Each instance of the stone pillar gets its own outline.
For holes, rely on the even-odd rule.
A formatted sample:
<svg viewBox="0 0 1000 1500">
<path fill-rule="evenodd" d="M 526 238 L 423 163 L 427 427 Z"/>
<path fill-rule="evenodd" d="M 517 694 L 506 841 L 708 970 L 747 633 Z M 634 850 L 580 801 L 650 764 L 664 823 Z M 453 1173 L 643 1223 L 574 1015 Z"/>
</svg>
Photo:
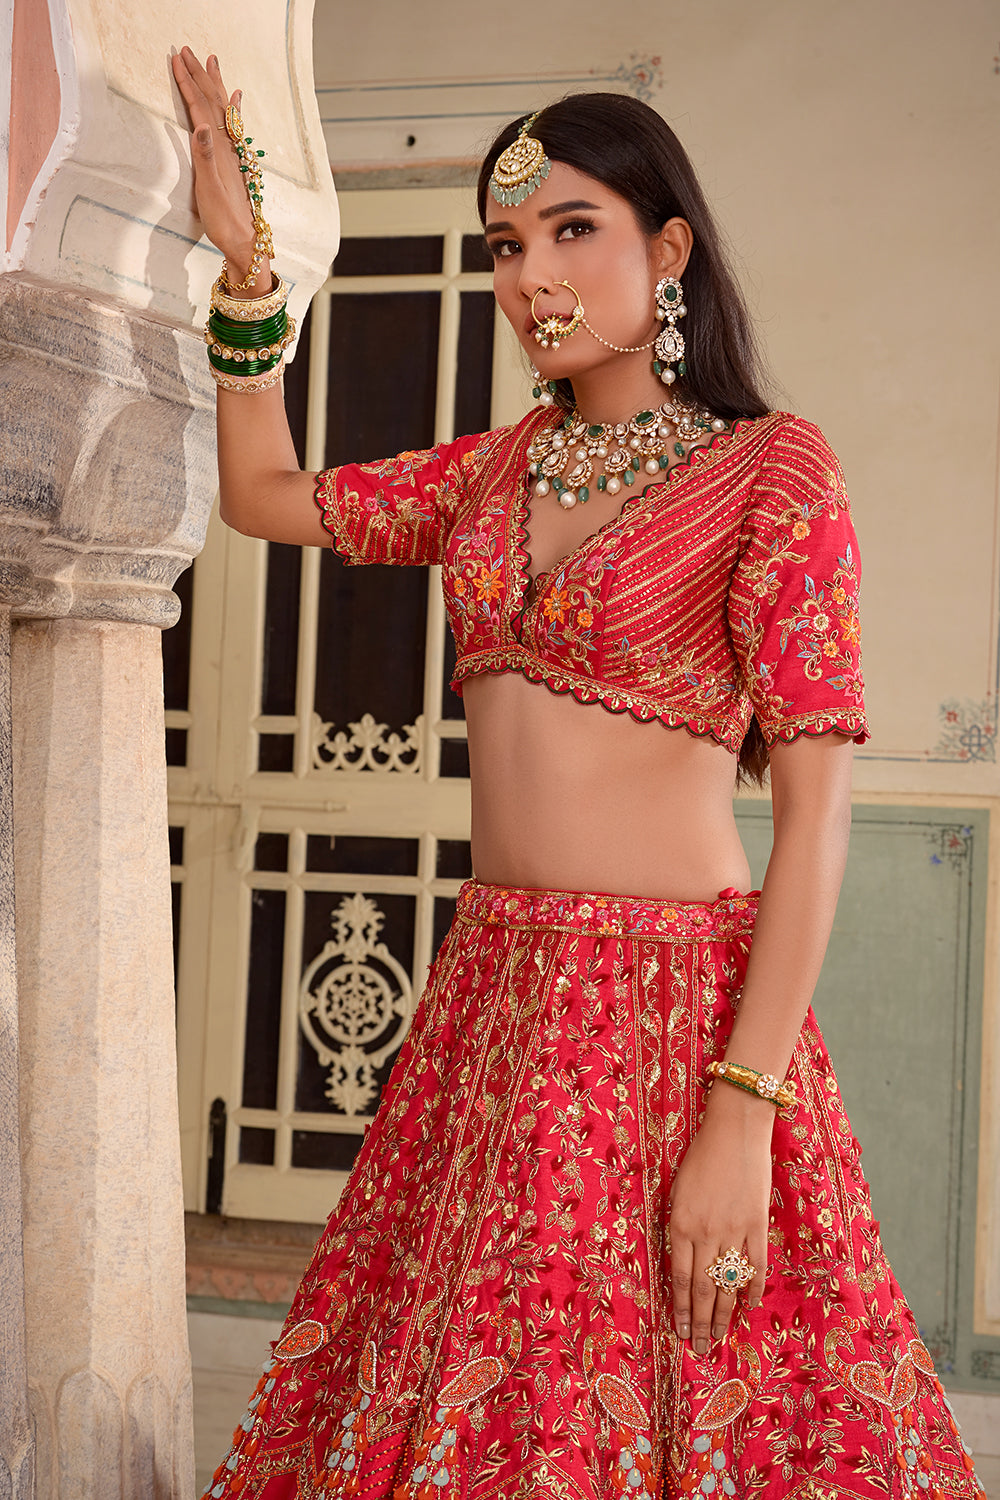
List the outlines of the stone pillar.
<svg viewBox="0 0 1000 1500">
<path fill-rule="evenodd" d="M 10 609 L 0 609 L 0 1496 L 5 1500 L 29 1500 L 33 1493 L 33 1443 L 28 1410 L 24 1327 L 25 1322 L 19 1133 L 19 1052 L 14 903 L 12 761 L 10 706 Z"/>
<path fill-rule="evenodd" d="M 268 206 L 297 317 L 324 276 L 336 247 L 337 212 L 311 79 L 311 0 L 277 8 L 267 0 L 178 0 L 165 10 L 112 0 L 12 0 L 0 16 L 0 35 L 13 59 L 9 133 L 0 130 L 0 221 L 6 228 L 0 291 L 0 912 L 0 1500 L 191 1500 L 194 1475 L 177 1116 L 160 631 L 178 618 L 173 582 L 200 549 L 215 488 L 213 390 L 199 327 L 219 261 L 192 218 L 186 121 L 169 73 L 169 44 L 188 40 L 202 56 L 224 46 L 231 87 L 243 86 L 252 133 L 269 148 Z"/>
<path fill-rule="evenodd" d="M 215 483 L 213 395 L 199 338 L 81 293 L 12 277 L 0 280 L 0 403 L 5 413 L 0 463 L 0 593 L 12 610 L 10 720 L 13 726 L 13 856 L 0 871 L 15 895 L 21 1134 L 20 1194 L 4 1213 L 4 1243 L 16 1263 L 22 1220 L 26 1319 L 9 1324 L 13 1343 L 26 1342 L 39 1500 L 189 1500 L 194 1491 L 191 1386 L 185 1314 L 183 1217 L 179 1158 L 160 630 L 178 615 L 171 584 L 201 543 Z M 24 1360 L 5 1360 L 3 1379 L 23 1411 Z"/>
<path fill-rule="evenodd" d="M 191 1380 L 186 1333 L 171 952 L 169 872 L 159 630 L 149 625 L 62 619 L 20 622 L 13 638 L 15 828 L 20 1027 L 22 1040 L 22 1168 L 31 1394 L 36 1433 L 39 1495 L 81 1500 L 129 1496 L 163 1500 L 193 1493 Z"/>
</svg>

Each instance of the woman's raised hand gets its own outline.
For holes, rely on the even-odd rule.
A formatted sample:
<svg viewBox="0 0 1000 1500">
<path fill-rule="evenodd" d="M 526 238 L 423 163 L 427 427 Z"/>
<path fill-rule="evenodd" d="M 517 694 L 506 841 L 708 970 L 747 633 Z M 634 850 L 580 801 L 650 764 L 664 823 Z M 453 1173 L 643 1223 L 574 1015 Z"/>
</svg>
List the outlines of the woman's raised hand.
<svg viewBox="0 0 1000 1500">
<path fill-rule="evenodd" d="M 187 46 L 172 57 L 173 74 L 188 109 L 192 130 L 192 153 L 196 206 L 206 235 L 224 255 L 236 281 L 242 279 L 250 266 L 255 240 L 253 217 L 243 174 L 225 127 L 226 105 L 240 106 L 241 90 L 227 96 L 217 57 L 210 55 L 204 67 Z"/>
</svg>

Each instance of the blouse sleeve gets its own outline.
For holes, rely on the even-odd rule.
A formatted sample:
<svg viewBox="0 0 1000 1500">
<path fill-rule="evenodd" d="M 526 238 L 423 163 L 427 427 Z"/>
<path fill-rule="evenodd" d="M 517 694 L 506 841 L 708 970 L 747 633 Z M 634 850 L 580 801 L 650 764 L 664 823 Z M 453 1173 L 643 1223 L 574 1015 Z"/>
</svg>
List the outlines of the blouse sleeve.
<svg viewBox="0 0 1000 1500">
<path fill-rule="evenodd" d="M 465 497 L 469 469 L 483 435 L 462 438 L 427 450 L 405 452 L 392 459 L 338 466 L 318 473 L 314 497 L 321 512 L 322 524 L 331 535 L 334 547 L 347 564 L 375 563 L 413 565 L 440 563 L 458 507 Z"/>
<path fill-rule="evenodd" d="M 744 523 L 739 558 L 729 590 L 728 616 L 734 647 L 758 722 L 768 745 L 809 734 L 844 733 L 860 744 L 870 737 L 863 700 L 858 603 L 860 560 L 843 476 L 837 459 L 816 427 L 795 418 L 779 431 L 765 458 Z"/>
</svg>

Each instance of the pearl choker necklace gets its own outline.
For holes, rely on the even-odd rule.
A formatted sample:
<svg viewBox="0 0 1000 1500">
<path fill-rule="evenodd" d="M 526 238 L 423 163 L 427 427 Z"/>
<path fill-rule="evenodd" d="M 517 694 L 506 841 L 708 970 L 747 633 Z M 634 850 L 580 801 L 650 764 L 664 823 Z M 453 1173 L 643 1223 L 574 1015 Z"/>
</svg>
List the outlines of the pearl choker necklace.
<svg viewBox="0 0 1000 1500">
<path fill-rule="evenodd" d="M 542 429 L 533 439 L 528 449 L 529 471 L 534 480 L 533 495 L 544 498 L 553 488 L 563 509 L 572 508 L 577 502 L 586 503 L 590 496 L 589 485 L 598 464 L 604 468 L 596 480 L 596 490 L 614 495 L 635 482 L 641 467 L 651 476 L 671 468 L 671 452 L 678 460 L 686 457 L 686 445 L 708 431 L 724 433 L 730 424 L 702 408 L 686 406 L 677 401 L 669 401 L 656 410 L 642 411 L 626 423 L 586 424 L 575 409 L 559 427 Z"/>
</svg>

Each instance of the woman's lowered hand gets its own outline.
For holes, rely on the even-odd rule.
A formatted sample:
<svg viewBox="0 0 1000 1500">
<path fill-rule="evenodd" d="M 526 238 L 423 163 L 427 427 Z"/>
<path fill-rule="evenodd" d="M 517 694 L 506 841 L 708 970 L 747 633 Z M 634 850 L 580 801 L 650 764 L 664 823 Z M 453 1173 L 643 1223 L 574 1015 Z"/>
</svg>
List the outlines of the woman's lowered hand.
<svg viewBox="0 0 1000 1500">
<path fill-rule="evenodd" d="M 755 1307 L 762 1297 L 767 1267 L 767 1237 L 771 1184 L 771 1139 L 775 1110 L 768 1102 L 726 1085 L 712 1086 L 701 1125 L 678 1168 L 671 1191 L 669 1229 L 674 1325 L 678 1338 L 690 1341 L 697 1355 L 706 1352 L 709 1340 L 725 1338 L 738 1294 Z M 736 1295 L 722 1292 L 708 1275 L 708 1270 L 730 1247 L 747 1256 L 755 1271 L 749 1285 Z"/>
</svg>

